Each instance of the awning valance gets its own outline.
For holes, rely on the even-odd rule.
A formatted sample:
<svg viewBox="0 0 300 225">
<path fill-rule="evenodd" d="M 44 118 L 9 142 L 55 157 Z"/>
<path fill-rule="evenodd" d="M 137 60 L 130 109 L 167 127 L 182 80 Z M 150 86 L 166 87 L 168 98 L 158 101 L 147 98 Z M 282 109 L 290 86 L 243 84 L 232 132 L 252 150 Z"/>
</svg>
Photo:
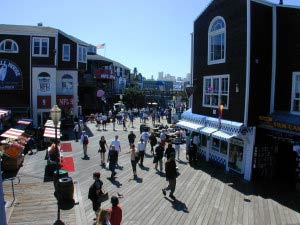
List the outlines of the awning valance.
<svg viewBox="0 0 300 225">
<path fill-rule="evenodd" d="M 18 139 L 18 137 L 20 137 L 24 132 L 24 130 L 14 129 L 15 128 L 11 128 L 8 130 L 2 134 L 1 133 L 1 137 L 11 138 L 14 139 Z"/>
<path fill-rule="evenodd" d="M 52 120 L 47 120 L 44 126 L 47 127 L 53 127 L 54 128 L 55 127 L 54 124 Z M 56 127 L 59 128 L 60 128 L 61 122 L 58 122 L 57 126 Z"/>
<path fill-rule="evenodd" d="M 203 125 L 198 124 L 182 120 L 183 121 L 179 121 L 176 125 L 176 126 L 181 127 L 181 128 L 190 130 L 198 132 L 198 130 L 204 127 Z"/>
<path fill-rule="evenodd" d="M 217 128 L 209 127 L 204 127 L 204 128 L 199 130 L 199 131 L 201 134 L 208 135 L 208 136 L 217 131 Z"/>
<path fill-rule="evenodd" d="M 52 128 L 46 127 L 44 131 L 44 137 L 55 138 L 55 132 L 55 128 Z M 61 135 L 60 133 L 60 129 L 56 129 L 57 130 L 56 134 L 57 132 L 57 137 L 59 140 Z"/>
<path fill-rule="evenodd" d="M 212 133 L 212 137 L 215 138 L 225 141 L 227 141 L 231 138 L 235 137 L 239 134 L 232 134 L 219 130 L 220 131 L 215 131 L 217 132 Z"/>
</svg>

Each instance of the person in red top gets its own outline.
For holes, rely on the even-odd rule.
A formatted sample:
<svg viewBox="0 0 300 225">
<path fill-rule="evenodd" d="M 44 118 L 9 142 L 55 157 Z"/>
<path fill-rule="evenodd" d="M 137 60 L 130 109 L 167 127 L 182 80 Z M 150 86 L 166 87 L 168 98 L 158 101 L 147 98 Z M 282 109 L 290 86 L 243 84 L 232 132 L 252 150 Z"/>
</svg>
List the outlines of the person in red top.
<svg viewBox="0 0 300 225">
<path fill-rule="evenodd" d="M 119 204 L 119 202 L 118 197 L 114 196 L 111 197 L 111 202 L 112 206 L 109 210 L 111 215 L 110 220 L 111 225 L 120 225 L 122 220 L 122 210 Z"/>
</svg>

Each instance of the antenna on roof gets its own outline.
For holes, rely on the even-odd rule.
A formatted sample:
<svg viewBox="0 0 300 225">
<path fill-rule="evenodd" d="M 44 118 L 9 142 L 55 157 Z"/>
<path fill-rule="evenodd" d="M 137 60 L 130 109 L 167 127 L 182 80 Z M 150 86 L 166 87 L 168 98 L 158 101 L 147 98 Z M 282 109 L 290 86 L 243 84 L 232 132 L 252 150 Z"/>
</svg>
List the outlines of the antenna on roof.
<svg viewBox="0 0 300 225">
<path fill-rule="evenodd" d="M 280 0 L 279 3 L 281 5 L 283 5 L 283 0 Z"/>
<path fill-rule="evenodd" d="M 36 25 L 39 26 L 43 26 L 43 24 L 44 23 L 40 22 Z"/>
</svg>

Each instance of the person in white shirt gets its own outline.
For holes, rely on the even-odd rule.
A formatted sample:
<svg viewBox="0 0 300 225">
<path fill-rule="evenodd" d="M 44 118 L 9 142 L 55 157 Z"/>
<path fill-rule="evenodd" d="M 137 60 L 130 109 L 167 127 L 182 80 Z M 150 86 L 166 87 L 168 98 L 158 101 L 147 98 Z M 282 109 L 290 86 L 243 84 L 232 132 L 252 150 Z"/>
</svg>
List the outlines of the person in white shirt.
<svg viewBox="0 0 300 225">
<path fill-rule="evenodd" d="M 139 154 L 140 164 L 140 166 L 144 167 L 142 166 L 144 166 L 143 163 L 145 152 L 145 143 L 143 139 L 141 138 L 139 142 L 138 143 L 137 149 Z"/>
<path fill-rule="evenodd" d="M 145 148 L 145 154 L 146 152 L 147 145 L 149 138 L 150 135 L 148 131 L 144 131 L 143 133 L 142 131 L 141 138 L 142 139 L 144 140 Z"/>
<path fill-rule="evenodd" d="M 110 147 L 113 146 L 115 147 L 115 151 L 117 152 L 117 160 L 116 164 L 119 168 L 118 161 L 119 152 L 121 152 L 121 144 L 119 140 L 117 139 L 119 138 L 117 134 L 115 137 L 115 140 L 112 141 Z"/>
</svg>

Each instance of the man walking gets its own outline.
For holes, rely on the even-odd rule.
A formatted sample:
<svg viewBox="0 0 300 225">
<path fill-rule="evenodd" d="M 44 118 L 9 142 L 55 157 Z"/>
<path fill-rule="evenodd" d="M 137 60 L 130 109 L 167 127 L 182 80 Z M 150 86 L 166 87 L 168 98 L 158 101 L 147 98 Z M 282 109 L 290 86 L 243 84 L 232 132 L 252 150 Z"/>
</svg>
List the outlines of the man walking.
<svg viewBox="0 0 300 225">
<path fill-rule="evenodd" d="M 128 136 L 129 145 L 130 147 L 133 143 L 134 144 L 136 136 L 133 132 L 134 131 L 130 131 L 130 134 Z"/>
<path fill-rule="evenodd" d="M 169 158 L 165 164 L 165 167 L 166 179 L 169 183 L 167 188 L 161 189 L 165 197 L 166 195 L 166 191 L 170 191 L 169 197 L 173 199 L 174 200 L 176 199 L 174 195 L 173 195 L 175 191 L 176 185 L 176 179 L 177 175 L 175 159 L 175 154 L 171 154 L 170 160 Z"/>
<path fill-rule="evenodd" d="M 92 202 L 94 213 L 95 211 L 96 217 L 93 219 L 96 220 L 97 214 L 99 210 L 101 205 L 100 196 L 103 192 L 102 189 L 103 183 L 100 179 L 100 172 L 94 172 L 93 175 L 94 183 L 90 186 L 89 190 L 88 197 Z"/>
<path fill-rule="evenodd" d="M 119 139 L 118 141 L 119 136 L 117 134 L 115 137 L 115 140 L 112 141 L 110 147 L 114 146 L 114 148 L 116 152 L 116 164 L 119 168 L 118 161 L 119 152 L 121 152 L 121 145 Z"/>
<path fill-rule="evenodd" d="M 86 160 L 90 158 L 89 157 L 87 154 L 87 147 L 89 142 L 88 138 L 88 134 L 87 136 L 85 131 L 82 131 L 81 140 L 82 145 L 83 143 L 83 152 L 84 156 L 85 157 L 81 158 Z"/>
<path fill-rule="evenodd" d="M 140 166 L 143 167 L 144 167 L 143 163 L 145 152 L 145 144 L 143 139 L 141 138 L 139 142 L 138 143 L 138 147 L 137 149 L 139 154 L 140 162 Z"/>
<path fill-rule="evenodd" d="M 109 167 L 110 172 L 111 170 L 111 180 L 114 180 L 116 174 L 115 169 L 117 162 L 117 151 L 115 150 L 115 146 L 113 145 L 111 145 L 108 155 Z"/>
</svg>

